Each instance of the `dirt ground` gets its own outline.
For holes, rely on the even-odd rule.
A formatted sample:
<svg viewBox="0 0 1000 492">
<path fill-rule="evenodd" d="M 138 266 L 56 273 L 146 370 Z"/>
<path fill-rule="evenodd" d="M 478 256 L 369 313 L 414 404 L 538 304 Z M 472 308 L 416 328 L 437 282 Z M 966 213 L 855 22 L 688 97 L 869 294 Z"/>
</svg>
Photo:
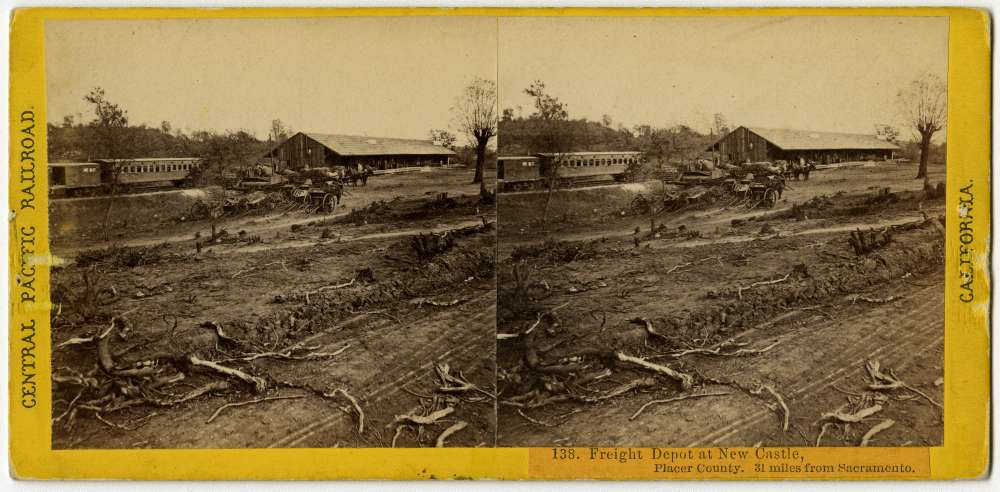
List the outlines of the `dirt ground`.
<svg viewBox="0 0 1000 492">
<path fill-rule="evenodd" d="M 794 182 L 773 210 L 705 204 L 656 217 L 657 229 L 651 234 L 649 217 L 622 213 L 640 187 L 633 184 L 595 199 L 595 190 L 586 190 L 587 214 L 567 215 L 574 191 L 561 192 L 556 225 L 548 229 L 540 221 L 539 195 L 501 196 L 498 325 L 498 443 L 503 446 L 776 446 L 857 446 L 876 425 L 884 428 L 866 439 L 871 446 L 928 446 L 942 443 L 944 298 L 943 271 L 943 198 L 927 198 L 912 166 L 887 164 L 817 171 L 809 181 Z M 858 255 L 848 241 L 852 231 L 876 231 L 880 246 Z M 943 180 L 944 167 L 932 169 L 931 181 Z"/>
<path fill-rule="evenodd" d="M 495 350 L 495 206 L 480 203 L 470 170 L 438 169 L 426 172 L 374 177 L 365 188 L 349 188 L 344 207 L 331 214 L 250 214 L 221 220 L 231 235 L 196 252 L 194 236 L 208 237 L 210 225 L 204 221 L 136 224 L 120 232 L 113 247 L 90 238 L 74 243 L 65 238 L 52 244 L 64 264 L 53 271 L 53 366 L 55 370 L 53 448 L 418 447 L 495 445 L 495 367 L 492 355 Z M 380 200 L 388 203 L 371 222 L 350 213 Z M 206 360 L 243 375 L 228 373 L 198 363 Z M 420 251 L 412 245 L 420 233 L 426 239 Z"/>
</svg>

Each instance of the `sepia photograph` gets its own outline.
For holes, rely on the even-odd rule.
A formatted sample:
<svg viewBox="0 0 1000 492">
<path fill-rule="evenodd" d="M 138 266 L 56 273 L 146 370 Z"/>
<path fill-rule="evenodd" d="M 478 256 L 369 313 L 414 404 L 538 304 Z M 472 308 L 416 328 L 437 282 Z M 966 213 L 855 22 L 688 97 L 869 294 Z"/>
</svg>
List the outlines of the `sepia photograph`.
<svg viewBox="0 0 1000 492">
<path fill-rule="evenodd" d="M 44 23 L 50 243 L 52 254 L 52 448 L 180 448 L 491 447 L 495 445 L 496 206 L 495 199 L 496 141 L 498 120 L 496 19 L 489 16 L 58 20 Z"/>
<path fill-rule="evenodd" d="M 691 17 L 501 17 L 499 32 L 500 108 L 497 175 L 498 227 L 497 383 L 499 447 L 934 447 L 944 443 L 945 196 L 947 91 L 949 22 L 947 17 Z"/>
</svg>

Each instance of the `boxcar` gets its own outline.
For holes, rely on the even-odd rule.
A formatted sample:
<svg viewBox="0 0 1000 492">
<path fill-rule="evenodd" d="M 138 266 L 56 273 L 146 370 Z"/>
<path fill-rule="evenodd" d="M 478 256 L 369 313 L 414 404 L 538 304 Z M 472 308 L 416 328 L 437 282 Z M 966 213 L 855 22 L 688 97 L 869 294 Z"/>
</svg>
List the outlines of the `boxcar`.
<svg viewBox="0 0 1000 492">
<path fill-rule="evenodd" d="M 100 193 L 102 185 L 100 164 L 91 162 L 81 163 L 49 163 L 48 171 L 50 196 L 69 196 L 90 195 Z"/>
<path fill-rule="evenodd" d="M 539 171 L 540 161 L 539 157 L 535 156 L 504 156 L 498 157 L 497 170 L 497 179 L 499 188 L 506 191 L 510 190 L 529 189 L 537 186 L 541 180 L 541 176 Z"/>
</svg>

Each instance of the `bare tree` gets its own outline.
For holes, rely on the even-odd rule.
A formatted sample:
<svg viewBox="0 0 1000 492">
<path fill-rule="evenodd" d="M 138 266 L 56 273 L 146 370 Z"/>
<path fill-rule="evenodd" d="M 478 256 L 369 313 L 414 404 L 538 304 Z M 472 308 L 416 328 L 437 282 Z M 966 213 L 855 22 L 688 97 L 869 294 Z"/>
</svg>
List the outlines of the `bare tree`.
<svg viewBox="0 0 1000 492">
<path fill-rule="evenodd" d="M 935 133 L 943 129 L 946 124 L 947 114 L 947 92 L 946 83 L 940 77 L 930 74 L 926 74 L 912 81 L 897 94 L 897 105 L 904 122 L 915 132 L 915 136 L 919 136 L 921 153 L 917 179 L 926 178 L 931 141 Z"/>
<path fill-rule="evenodd" d="M 497 87 L 494 81 L 476 77 L 463 91 L 452 109 L 456 125 L 462 133 L 468 136 L 470 143 L 476 150 L 476 168 L 473 183 L 479 183 L 482 196 L 487 194 L 486 185 L 483 175 L 487 148 L 490 140 L 496 136 L 498 124 L 497 95 Z"/>
<path fill-rule="evenodd" d="M 715 137 L 716 136 L 720 137 L 729 133 L 729 126 L 726 119 L 722 113 L 715 113 L 713 117 L 713 125 L 711 131 Z"/>
<path fill-rule="evenodd" d="M 271 126 L 268 137 L 274 145 L 280 144 L 292 136 L 292 131 L 281 119 L 272 119 Z"/>
</svg>

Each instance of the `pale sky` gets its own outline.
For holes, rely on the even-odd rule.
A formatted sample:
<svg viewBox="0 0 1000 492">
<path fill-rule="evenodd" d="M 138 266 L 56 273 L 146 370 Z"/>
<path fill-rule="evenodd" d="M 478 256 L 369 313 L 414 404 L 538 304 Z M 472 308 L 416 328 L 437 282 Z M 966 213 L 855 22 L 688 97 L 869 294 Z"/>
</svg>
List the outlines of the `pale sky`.
<svg viewBox="0 0 1000 492">
<path fill-rule="evenodd" d="M 731 127 L 740 125 L 871 134 L 876 123 L 896 124 L 895 93 L 923 71 L 947 77 L 948 27 L 947 18 L 887 17 L 811 17 L 501 18 L 500 41 L 500 88 L 502 108 L 522 108 L 524 117 L 534 111 L 531 98 L 522 92 L 535 78 L 544 81 L 550 93 L 566 103 L 571 117 L 598 120 L 606 113 L 629 127 L 638 124 L 665 126 L 682 123 L 706 132 L 716 112 L 724 113 Z"/>
<path fill-rule="evenodd" d="M 363 18 L 288 19 L 51 21 L 46 24 L 46 57 L 48 121 L 59 124 L 64 116 L 82 113 L 87 122 L 93 117 L 92 108 L 82 99 L 94 86 L 104 87 L 107 97 L 127 109 L 131 123 L 158 127 L 163 119 L 186 131 L 248 129 L 265 140 L 272 119 L 280 119 L 297 131 L 427 139 L 430 129 L 451 127 L 451 108 L 462 90 L 475 76 L 496 80 L 497 20 L 489 17 L 425 17 Z"/>
</svg>

